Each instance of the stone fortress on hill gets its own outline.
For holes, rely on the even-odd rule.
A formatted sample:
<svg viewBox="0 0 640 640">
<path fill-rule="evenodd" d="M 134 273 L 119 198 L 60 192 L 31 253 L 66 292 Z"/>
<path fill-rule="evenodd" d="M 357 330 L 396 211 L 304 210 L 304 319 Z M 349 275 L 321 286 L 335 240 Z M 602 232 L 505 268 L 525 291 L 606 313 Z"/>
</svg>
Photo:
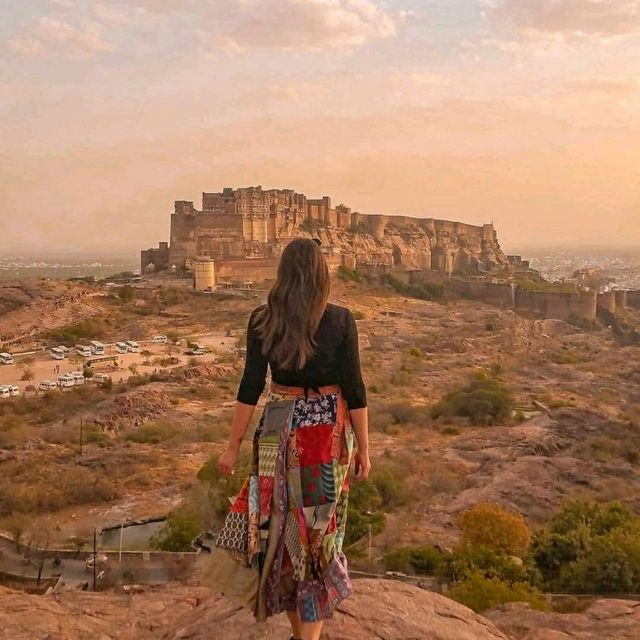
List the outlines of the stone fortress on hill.
<svg viewBox="0 0 640 640">
<path fill-rule="evenodd" d="M 141 252 L 141 275 L 148 277 L 171 275 L 189 277 L 199 291 L 230 287 L 251 288 L 254 283 L 272 279 L 275 275 L 279 257 L 287 243 L 297 237 L 314 237 L 321 241 L 322 250 L 331 269 L 345 268 L 377 276 L 389 274 L 407 285 L 444 285 L 458 295 L 507 308 L 536 317 L 600 319 L 610 325 L 616 322 L 616 313 L 629 307 L 640 308 L 640 291 L 599 291 L 579 286 L 574 289 L 555 289 L 519 256 L 504 255 L 492 224 L 474 225 L 431 218 L 358 213 L 341 204 L 334 207 L 329 196 L 314 200 L 290 189 L 265 189 L 255 186 L 202 194 L 202 209 L 198 210 L 191 201 L 176 201 L 171 220 L 170 241 Z"/>
<path fill-rule="evenodd" d="M 403 270 L 429 270 L 450 274 L 455 272 L 488 273 L 502 270 L 508 266 L 508 260 L 501 250 L 492 223 L 479 226 L 436 219 L 358 213 L 343 205 L 333 206 L 330 198 L 311 199 L 292 190 L 264 189 L 259 186 L 235 189 L 225 188 L 219 193 L 202 193 L 202 210 L 196 210 L 192 201 L 176 201 L 171 220 L 170 243 L 160 243 L 158 248 L 141 251 L 141 273 L 184 270 L 196 271 L 198 263 L 212 260 L 216 280 L 260 280 L 273 276 L 278 259 L 287 243 L 297 236 L 317 237 L 321 240 L 324 253 L 331 268 L 342 266 L 351 268 L 394 267 Z"/>
</svg>

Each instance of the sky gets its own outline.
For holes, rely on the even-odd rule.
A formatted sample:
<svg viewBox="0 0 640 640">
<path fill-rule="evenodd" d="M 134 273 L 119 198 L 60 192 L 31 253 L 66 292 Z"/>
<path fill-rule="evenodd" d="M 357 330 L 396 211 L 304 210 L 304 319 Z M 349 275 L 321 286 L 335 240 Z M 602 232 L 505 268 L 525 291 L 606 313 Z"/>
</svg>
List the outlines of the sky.
<svg viewBox="0 0 640 640">
<path fill-rule="evenodd" d="M 201 192 L 248 185 L 295 189 L 315 198 L 325 194 L 362 212 L 414 215 L 477 223 L 494 222 L 504 248 L 608 245 L 616 247 L 640 246 L 640 0 L 0 0 L 0 250 L 6 252 L 112 250 L 133 251 L 167 239 L 174 199 L 201 200 Z"/>
</svg>

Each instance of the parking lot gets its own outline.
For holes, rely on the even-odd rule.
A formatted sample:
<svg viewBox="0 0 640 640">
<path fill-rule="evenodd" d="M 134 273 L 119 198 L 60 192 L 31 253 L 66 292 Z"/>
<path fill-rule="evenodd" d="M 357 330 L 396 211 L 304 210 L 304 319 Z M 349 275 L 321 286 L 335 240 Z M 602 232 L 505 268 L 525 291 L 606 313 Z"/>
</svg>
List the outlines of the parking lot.
<svg viewBox="0 0 640 640">
<path fill-rule="evenodd" d="M 82 371 L 83 367 L 80 361 L 70 362 L 68 357 L 62 360 L 54 360 L 48 350 L 34 354 L 14 355 L 14 364 L 0 366 L 0 385 L 17 385 L 21 394 L 29 383 L 36 388 L 44 380 L 55 382 L 59 376 L 75 371 Z M 150 340 L 137 340 L 141 352 L 116 353 L 115 343 L 104 343 L 104 355 L 118 357 L 118 368 L 114 370 L 108 367 L 96 368 L 95 372 L 107 373 L 115 383 L 127 379 L 134 373 L 130 370 L 131 365 L 136 365 L 139 373 L 148 373 L 158 368 L 158 365 L 142 365 L 146 361 L 153 362 L 154 357 L 168 357 L 168 345 L 155 343 Z M 206 348 L 218 351 L 231 351 L 235 347 L 236 339 L 220 333 L 213 333 L 194 337 L 193 341 Z M 173 345 L 171 355 L 179 360 L 178 366 L 187 362 L 192 357 L 184 354 L 187 349 L 186 345 Z M 31 382 L 21 380 L 24 370 L 20 363 L 28 357 L 34 361 L 30 366 L 33 376 Z M 213 353 L 207 353 L 196 357 L 204 362 L 210 362 L 216 359 Z M 82 344 L 90 344 L 88 340 Z M 145 353 L 150 352 L 150 356 Z"/>
</svg>

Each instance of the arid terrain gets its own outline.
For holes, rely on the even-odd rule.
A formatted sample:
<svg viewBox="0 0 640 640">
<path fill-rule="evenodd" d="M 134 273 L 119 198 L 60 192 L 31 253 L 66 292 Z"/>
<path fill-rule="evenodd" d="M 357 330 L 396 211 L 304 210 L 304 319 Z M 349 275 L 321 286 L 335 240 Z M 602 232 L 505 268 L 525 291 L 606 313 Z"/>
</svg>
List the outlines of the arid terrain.
<svg viewBox="0 0 640 640">
<path fill-rule="evenodd" d="M 583 328 L 558 320 L 537 320 L 476 302 L 446 298 L 434 301 L 406 298 L 385 286 L 335 278 L 331 300 L 353 309 L 361 336 L 363 369 L 369 396 L 374 477 L 394 479 L 379 491 L 388 495 L 376 506 L 385 516 L 384 526 L 374 527 L 370 557 L 361 538 L 349 542 L 352 566 L 379 574 L 387 568 L 387 555 L 398 548 L 427 545 L 451 551 L 459 540 L 458 516 L 479 503 L 496 503 L 523 516 L 532 532 L 549 521 L 563 504 L 576 499 L 601 503 L 617 500 L 635 511 L 640 510 L 640 346 L 620 346 L 608 326 L 594 325 Z M 73 284 L 91 309 L 91 324 L 65 304 L 58 312 L 63 321 L 47 324 L 24 342 L 27 348 L 36 348 L 41 340 L 93 332 L 103 342 L 168 334 L 178 345 L 145 356 L 146 364 L 125 368 L 110 388 L 92 386 L 43 394 L 27 393 L 0 405 L 0 519 L 23 513 L 30 529 L 45 532 L 51 546 L 73 548 L 74 537 L 88 540 L 91 531 L 133 520 L 165 516 L 187 502 L 203 512 L 201 471 L 207 460 L 223 451 L 243 358 L 235 349 L 243 345 L 246 318 L 263 296 L 198 295 L 174 289 L 140 290 L 124 298 L 113 292 Z M 513 400 L 508 416 L 480 425 L 468 418 L 437 413 L 433 408 L 447 395 L 484 376 L 508 390 Z M 9 327 L 15 318 L 29 326 L 54 284 L 48 284 L 27 303 L 6 305 L 0 322 Z M 561 637 L 562 624 L 551 619 L 549 635 L 513 631 L 513 609 L 489 616 L 512 638 L 529 640 Z M 201 335 L 218 336 L 209 355 L 183 357 L 184 346 Z M 466 636 L 407 634 L 380 637 L 462 638 Z M 184 637 L 167 620 L 163 638 Z M 103 637 L 130 638 L 122 627 Z M 167 588 L 151 606 L 162 610 Z M 183 591 L 189 602 L 203 597 L 196 591 Z M 332 638 L 372 636 L 341 634 L 337 625 Z M 27 597 L 4 593 L 5 603 Z M 546 618 L 536 619 L 531 628 L 546 624 Z M 85 631 L 76 631 L 64 637 L 80 638 Z M 78 440 L 83 423 L 83 451 Z M 629 639 L 633 635 L 598 636 Z M 597 637 L 577 634 L 567 638 Z"/>
<path fill-rule="evenodd" d="M 400 297 L 384 287 L 335 280 L 332 299 L 353 308 L 360 332 L 369 346 L 362 351 L 363 369 L 369 392 L 374 460 L 409 469 L 409 504 L 390 513 L 388 527 L 375 543 L 384 549 L 388 539 L 449 544 L 455 537 L 454 516 L 477 502 L 492 499 L 522 512 L 533 525 L 543 522 L 561 502 L 570 498 L 619 499 L 637 507 L 640 472 L 631 452 L 640 452 L 637 432 L 640 415 L 640 347 L 619 347 L 605 326 L 586 331 L 558 320 L 533 320 L 472 301 L 433 302 Z M 143 366 L 135 383 L 123 383 L 108 391 L 85 388 L 44 398 L 21 398 L 14 406 L 3 405 L 2 455 L 6 496 L 21 487 L 34 490 L 30 470 L 44 468 L 62 476 L 80 473 L 108 480 L 110 489 L 100 502 L 80 500 L 59 510 L 42 502 L 31 514 L 52 524 L 59 539 L 90 515 L 92 527 L 117 523 L 122 512 L 127 519 L 164 514 L 174 506 L 208 456 L 223 446 L 242 363 L 241 356 L 221 350 L 215 364 L 193 360 L 176 369 L 168 368 L 161 381 L 148 381 L 143 374 L 160 367 Z M 143 316 L 139 310 L 156 304 L 157 293 L 141 292 L 135 302 L 125 305 L 89 292 L 102 341 L 170 332 L 186 337 L 212 331 L 227 336 L 227 346 L 242 344 L 246 317 L 259 300 L 231 297 L 182 294 L 176 303 Z M 462 386 L 477 370 L 494 371 L 514 395 L 517 415 L 507 426 L 469 427 L 464 419 L 433 420 L 428 409 L 448 391 Z M 78 452 L 79 420 L 90 430 L 81 457 Z M 147 442 L 134 434 L 155 429 L 162 432 Z M 5 325 L 13 315 L 27 312 L 21 308 L 4 314 Z"/>
</svg>

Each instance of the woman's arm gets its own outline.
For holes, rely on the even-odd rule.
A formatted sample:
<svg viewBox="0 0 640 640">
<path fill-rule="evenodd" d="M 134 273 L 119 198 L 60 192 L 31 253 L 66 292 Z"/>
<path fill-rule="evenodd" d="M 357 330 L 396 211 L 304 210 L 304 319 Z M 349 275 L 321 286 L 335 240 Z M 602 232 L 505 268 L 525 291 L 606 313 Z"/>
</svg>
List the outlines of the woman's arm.
<svg viewBox="0 0 640 640">
<path fill-rule="evenodd" d="M 366 391 L 362 377 L 359 353 L 359 345 L 357 325 L 352 313 L 348 311 L 346 321 L 343 352 L 341 362 L 341 388 L 350 413 L 351 421 L 355 434 L 357 449 L 355 456 L 355 463 L 356 479 L 363 480 L 368 477 L 371 467 L 369 455 L 368 424 L 368 415 Z"/>
<path fill-rule="evenodd" d="M 219 459 L 218 465 L 221 472 L 228 475 L 233 473 L 233 468 L 237 460 L 239 453 L 241 444 L 244 438 L 255 409 L 255 405 L 250 405 L 237 401 L 234 410 L 233 420 L 227 448 L 225 452 Z"/>
<path fill-rule="evenodd" d="M 367 407 L 356 409 L 350 411 L 351 422 L 354 430 L 357 448 L 355 456 L 355 470 L 357 479 L 362 480 L 367 478 L 371 469 L 371 464 L 369 454 L 368 425 L 368 410 Z"/>
<path fill-rule="evenodd" d="M 254 314 L 252 314 L 247 326 L 247 350 L 243 375 L 239 386 L 230 435 L 226 451 L 219 459 L 218 465 L 221 472 L 227 474 L 233 473 L 233 468 L 237 460 L 240 448 L 253 414 L 258 400 L 264 388 L 268 361 L 267 357 L 262 354 L 262 346 L 261 341 L 254 328 Z"/>
</svg>

